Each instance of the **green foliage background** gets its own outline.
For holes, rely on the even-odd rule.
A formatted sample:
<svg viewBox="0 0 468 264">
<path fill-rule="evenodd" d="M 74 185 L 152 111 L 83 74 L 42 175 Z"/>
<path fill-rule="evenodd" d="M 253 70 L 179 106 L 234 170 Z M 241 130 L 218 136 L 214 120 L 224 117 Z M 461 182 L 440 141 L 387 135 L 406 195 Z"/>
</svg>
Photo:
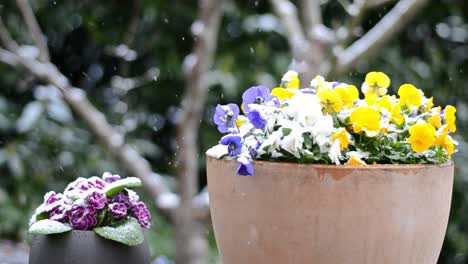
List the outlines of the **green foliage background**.
<svg viewBox="0 0 468 264">
<path fill-rule="evenodd" d="M 135 61 L 126 62 L 108 53 L 112 48 L 121 44 L 131 19 L 132 1 L 118 0 L 90 1 L 54 0 L 35 0 L 34 5 L 39 22 L 47 35 L 53 61 L 72 81 L 74 85 L 83 88 L 93 102 L 119 130 L 126 133 L 126 139 L 150 160 L 155 170 L 168 175 L 175 174 L 174 155 L 177 146 L 174 137 L 174 118 L 184 86 L 181 66 L 184 58 L 191 50 L 193 42 L 189 29 L 197 13 L 196 1 L 181 1 L 145 0 L 139 28 L 132 48 L 139 54 Z M 98 175 L 105 171 L 125 173 L 100 144 L 82 121 L 77 119 L 62 100 L 27 75 L 0 64 L 0 238 L 23 240 L 27 238 L 26 229 L 29 216 L 40 202 L 46 190 L 62 190 L 68 181 L 80 176 Z M 440 105 L 451 104 L 458 107 L 458 136 L 460 153 L 455 155 L 457 171 L 452 210 L 447 236 L 439 263 L 468 263 L 468 172 L 466 139 L 468 126 L 468 76 L 468 6 L 465 0 L 432 1 L 402 33 L 371 58 L 360 62 L 354 70 L 340 79 L 360 85 L 366 72 L 373 70 L 385 71 L 392 79 L 393 94 L 401 83 L 412 82 L 427 94 L 435 97 L 435 103 Z M 226 0 L 214 68 L 208 79 L 210 89 L 201 128 L 199 162 L 201 183 L 205 184 L 204 151 L 218 141 L 219 136 L 211 120 L 214 106 L 218 103 L 239 102 L 242 91 L 254 84 L 276 85 L 290 63 L 291 55 L 287 42 L 281 34 L 279 23 L 271 14 L 271 7 L 266 0 Z M 155 216 L 154 226 L 149 234 L 153 255 L 171 255 L 175 252 L 171 242 L 172 227 L 152 208 Z M 1 15 L 15 38 L 22 43 L 32 43 L 13 1 L 1 1 L 0 8 Z M 329 27 L 345 18 L 345 13 L 337 2 L 330 0 L 325 4 L 324 18 Z M 143 76 L 151 68 L 153 76 L 134 89 L 128 90 L 116 87 L 122 83 L 115 79 L 115 75 L 132 76 Z M 368 30 L 392 7 L 391 3 L 369 13 L 361 26 Z"/>
</svg>

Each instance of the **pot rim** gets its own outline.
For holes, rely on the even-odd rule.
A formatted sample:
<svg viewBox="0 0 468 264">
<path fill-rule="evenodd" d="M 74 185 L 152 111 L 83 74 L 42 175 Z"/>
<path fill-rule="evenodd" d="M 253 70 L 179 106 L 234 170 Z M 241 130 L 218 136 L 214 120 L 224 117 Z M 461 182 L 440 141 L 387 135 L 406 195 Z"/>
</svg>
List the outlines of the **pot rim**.
<svg viewBox="0 0 468 264">
<path fill-rule="evenodd" d="M 311 163 L 297 163 L 291 162 L 273 161 L 253 160 L 252 164 L 255 166 L 270 166 L 293 167 L 305 167 L 309 168 L 320 169 L 353 170 L 377 170 L 388 169 L 397 170 L 420 169 L 427 169 L 433 167 L 451 167 L 454 165 L 454 161 L 450 160 L 444 163 L 436 164 L 423 163 L 411 164 L 374 164 L 358 166 L 350 165 L 319 164 Z M 228 164 L 236 161 L 233 159 L 219 159 L 210 155 L 206 155 L 208 160 L 222 162 Z"/>
</svg>

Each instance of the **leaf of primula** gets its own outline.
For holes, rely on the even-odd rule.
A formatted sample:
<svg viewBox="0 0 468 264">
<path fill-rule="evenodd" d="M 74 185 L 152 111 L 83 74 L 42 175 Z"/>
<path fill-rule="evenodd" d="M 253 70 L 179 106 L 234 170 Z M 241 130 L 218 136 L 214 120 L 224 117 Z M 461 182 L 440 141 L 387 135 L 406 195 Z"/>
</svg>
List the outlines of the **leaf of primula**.
<svg viewBox="0 0 468 264">
<path fill-rule="evenodd" d="M 120 223 L 115 226 L 111 226 L 99 227 L 93 229 L 96 233 L 104 238 L 118 242 L 122 243 L 129 246 L 135 246 L 140 244 L 144 242 L 144 237 L 142 229 L 140 225 L 136 219 L 131 216 L 129 219 Z"/>
<path fill-rule="evenodd" d="M 29 233 L 37 235 L 41 235 L 56 234 L 67 232 L 73 229 L 72 227 L 66 224 L 48 219 L 44 219 L 36 222 L 30 226 L 29 231 Z"/>
<path fill-rule="evenodd" d="M 106 196 L 110 197 L 118 193 L 124 189 L 127 188 L 139 187 L 143 185 L 140 179 L 135 177 L 127 177 L 127 178 L 116 181 L 109 184 L 105 189 Z"/>
</svg>

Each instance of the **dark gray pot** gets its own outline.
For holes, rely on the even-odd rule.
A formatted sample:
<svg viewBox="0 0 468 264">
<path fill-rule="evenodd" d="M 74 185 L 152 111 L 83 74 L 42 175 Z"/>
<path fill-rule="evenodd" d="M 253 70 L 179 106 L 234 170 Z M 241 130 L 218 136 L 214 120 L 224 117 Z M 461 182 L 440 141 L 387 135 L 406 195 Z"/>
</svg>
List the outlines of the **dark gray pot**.
<svg viewBox="0 0 468 264">
<path fill-rule="evenodd" d="M 96 234 L 92 231 L 76 231 L 74 230 L 63 234 L 49 235 L 38 235 L 33 238 L 29 259 L 29 264 L 104 264 L 108 263 L 117 264 L 150 264 L 150 259 L 149 248 L 146 240 L 141 244 L 137 246 L 131 247 L 125 245 L 117 242 L 105 239 Z"/>
</svg>

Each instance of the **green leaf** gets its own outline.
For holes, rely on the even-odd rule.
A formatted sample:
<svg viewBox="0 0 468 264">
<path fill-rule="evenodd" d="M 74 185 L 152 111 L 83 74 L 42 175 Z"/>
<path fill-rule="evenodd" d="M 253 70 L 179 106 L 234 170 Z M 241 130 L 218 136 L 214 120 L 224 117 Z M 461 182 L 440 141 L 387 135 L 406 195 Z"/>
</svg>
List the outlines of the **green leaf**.
<svg viewBox="0 0 468 264">
<path fill-rule="evenodd" d="M 118 242 L 130 246 L 135 246 L 140 244 L 144 242 L 144 237 L 142 229 L 140 225 L 136 219 L 131 216 L 128 220 L 121 222 L 114 226 L 97 227 L 93 229 L 96 233 L 104 238 Z"/>
<path fill-rule="evenodd" d="M 127 188 L 139 187 L 143 185 L 140 179 L 135 177 L 127 177 L 127 178 L 116 181 L 108 185 L 106 189 L 104 190 L 107 196 L 109 197 L 114 195 L 118 193 L 124 189 Z"/>
<path fill-rule="evenodd" d="M 29 233 L 37 235 L 41 235 L 56 234 L 67 232 L 73 229 L 72 227 L 66 224 L 48 219 L 44 219 L 37 222 L 31 225 L 29 229 Z"/>
</svg>

